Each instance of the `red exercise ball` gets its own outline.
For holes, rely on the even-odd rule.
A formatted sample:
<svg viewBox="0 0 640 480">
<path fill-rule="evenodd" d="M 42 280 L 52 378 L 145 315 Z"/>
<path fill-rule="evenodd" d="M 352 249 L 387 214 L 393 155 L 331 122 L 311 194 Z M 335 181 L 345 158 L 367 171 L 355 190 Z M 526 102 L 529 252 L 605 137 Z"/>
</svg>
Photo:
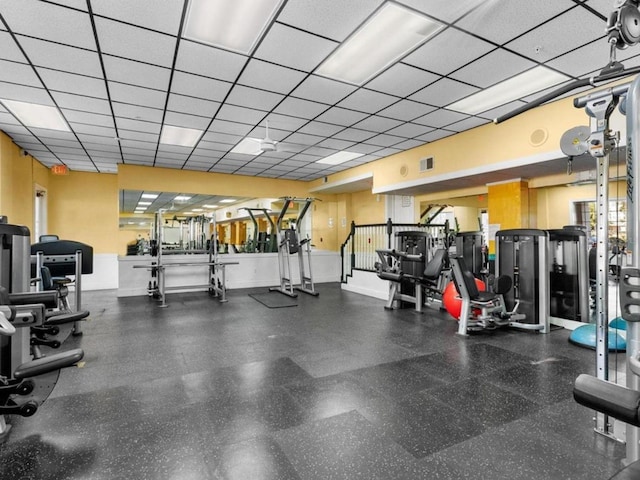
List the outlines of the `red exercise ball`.
<svg viewBox="0 0 640 480">
<path fill-rule="evenodd" d="M 445 288 L 442 295 L 442 303 L 449 314 L 458 321 L 461 314 L 462 305 L 462 301 L 457 292 L 454 282 L 452 280 Z M 475 281 L 477 288 L 481 291 L 485 289 L 485 283 L 482 281 L 476 278 Z"/>
</svg>

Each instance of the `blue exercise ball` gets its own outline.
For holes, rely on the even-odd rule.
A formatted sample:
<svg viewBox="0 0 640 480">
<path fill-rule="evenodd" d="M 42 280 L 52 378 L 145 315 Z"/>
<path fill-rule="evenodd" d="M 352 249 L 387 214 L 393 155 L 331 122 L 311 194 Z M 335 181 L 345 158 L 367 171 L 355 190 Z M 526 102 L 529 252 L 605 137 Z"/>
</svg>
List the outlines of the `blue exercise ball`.
<svg viewBox="0 0 640 480">
<path fill-rule="evenodd" d="M 610 328 L 627 331 L 627 324 L 625 320 L 621 317 L 617 317 L 610 321 L 609 326 Z"/>
<path fill-rule="evenodd" d="M 569 342 L 579 346 L 594 349 L 596 348 L 596 324 L 585 324 L 572 331 L 569 337 Z M 609 328 L 608 333 L 608 350 L 612 352 L 619 352 L 626 351 L 626 339 L 618 332 L 620 330 Z"/>
</svg>

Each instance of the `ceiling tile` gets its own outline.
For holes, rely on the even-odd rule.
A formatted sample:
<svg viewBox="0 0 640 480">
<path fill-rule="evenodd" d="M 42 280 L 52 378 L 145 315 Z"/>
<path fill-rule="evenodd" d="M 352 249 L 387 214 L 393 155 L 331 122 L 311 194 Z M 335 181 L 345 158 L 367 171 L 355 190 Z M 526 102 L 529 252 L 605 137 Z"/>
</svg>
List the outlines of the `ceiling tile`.
<svg viewBox="0 0 640 480">
<path fill-rule="evenodd" d="M 88 51 L 77 48 L 26 37 L 18 37 L 18 41 L 25 51 L 30 61 L 35 65 L 94 77 L 98 78 L 102 77 L 102 70 L 98 56 L 96 52 Z"/>
<path fill-rule="evenodd" d="M 400 97 L 405 97 L 432 83 L 440 78 L 440 76 L 426 71 L 411 65 L 401 63 L 397 63 L 376 77 L 366 84 L 366 88 L 396 95 Z"/>
<path fill-rule="evenodd" d="M 297 85 L 305 78 L 305 73 L 258 60 L 252 59 L 243 72 L 238 81 L 241 84 L 275 92 L 288 94 Z"/>
<path fill-rule="evenodd" d="M 329 104 L 334 104 L 341 100 L 358 88 L 355 86 L 315 75 L 311 75 L 303 81 L 291 94 L 297 97 Z"/>
<path fill-rule="evenodd" d="M 115 129 L 112 127 L 106 127 L 95 125 L 87 125 L 78 123 L 73 125 L 73 131 L 77 133 L 82 133 L 94 135 L 100 135 L 104 136 L 115 137 L 116 135 Z"/>
<path fill-rule="evenodd" d="M 109 115 L 96 114 L 85 112 L 77 112 L 79 111 L 65 109 L 62 112 L 68 122 L 90 124 L 110 127 L 114 127 L 113 121 L 113 117 Z"/>
<path fill-rule="evenodd" d="M 369 116 L 369 114 L 352 110 L 336 107 L 332 107 L 316 118 L 316 120 L 345 126 L 349 126 Z"/>
<path fill-rule="evenodd" d="M 594 67 L 603 67 L 608 63 L 609 45 L 603 41 L 596 41 L 551 60 L 546 64 L 570 76 L 577 77 L 582 77 L 592 72 Z M 625 57 L 632 53 L 636 49 L 628 49 L 623 51 L 618 50 L 616 57 L 617 60 L 622 62 L 627 68 L 631 65 L 624 61 Z M 596 59 L 600 59 L 600 65 L 593 62 L 585 62 L 585 58 Z"/>
<path fill-rule="evenodd" d="M 420 140 L 424 140 L 426 142 L 431 142 L 454 135 L 456 132 L 445 130 L 438 129 L 428 133 L 417 138 Z"/>
<path fill-rule="evenodd" d="M 0 60 L 0 81 L 4 82 L 8 82 L 31 86 L 39 88 L 43 87 L 42 83 L 38 78 L 31 66 L 27 64 L 11 62 L 10 61 Z"/>
<path fill-rule="evenodd" d="M 413 119 L 426 114 L 436 109 L 436 107 L 409 100 L 402 100 L 378 112 L 378 115 L 392 118 L 405 121 L 413 120 Z"/>
<path fill-rule="evenodd" d="M 11 31 L 28 36 L 79 47 L 87 49 L 96 50 L 90 19 L 86 13 L 41 2 L 30 0 L 8 1 L 2 3 L 2 15 L 7 22 Z"/>
<path fill-rule="evenodd" d="M 604 31 L 605 26 L 602 20 L 583 8 L 575 8 L 566 13 L 559 16 L 511 42 L 506 43 L 506 47 L 538 62 L 543 62 L 561 55 L 567 51 L 581 46 L 594 40 L 605 36 Z"/>
<path fill-rule="evenodd" d="M 144 132 L 156 134 L 159 134 L 161 129 L 161 124 L 146 121 L 134 120 L 126 118 L 116 117 L 116 121 L 118 128 L 134 131 Z"/>
<path fill-rule="evenodd" d="M 340 0 L 325 0 L 321 1 L 307 0 L 288 2 L 277 20 L 309 32 L 341 42 L 347 38 L 369 16 L 372 9 L 383 3 L 381 0 L 351 0 L 347 2 Z"/>
<path fill-rule="evenodd" d="M 139 131 L 134 131 L 123 128 L 119 128 L 118 133 L 120 139 L 125 140 L 137 140 L 141 141 L 148 142 L 155 145 L 159 142 L 159 133 L 150 133 Z M 136 128 L 134 125 L 132 128 Z"/>
<path fill-rule="evenodd" d="M 177 35 L 184 2 L 177 0 L 137 0 L 133 2 L 129 0 L 107 0 L 95 1 L 92 1 L 92 7 L 94 14 L 108 17 L 163 32 L 173 35 Z"/>
<path fill-rule="evenodd" d="M 3 82 L 0 81 L 0 98 L 40 104 L 43 105 L 53 105 L 51 98 L 45 89 Z"/>
<path fill-rule="evenodd" d="M 118 22 L 97 17 L 95 18 L 96 28 L 101 49 L 103 53 L 145 62 L 165 67 L 171 67 L 176 47 L 176 38 Z"/>
<path fill-rule="evenodd" d="M 163 114 L 163 110 L 116 102 L 112 103 L 114 114 L 119 117 L 123 117 L 136 120 L 140 120 L 148 122 L 154 122 L 158 124 L 162 123 Z"/>
<path fill-rule="evenodd" d="M 318 144 L 318 146 L 335 149 L 336 150 L 346 150 L 350 148 L 355 142 L 333 138 L 329 138 L 324 140 Z"/>
<path fill-rule="evenodd" d="M 176 112 L 187 113 L 211 118 L 218 110 L 221 104 L 218 102 L 213 102 L 208 100 L 171 93 L 168 100 L 167 110 Z"/>
<path fill-rule="evenodd" d="M 409 139 L 394 145 L 394 148 L 397 148 L 402 150 L 406 150 L 414 148 L 420 146 L 424 144 L 424 141 L 418 140 Z"/>
<path fill-rule="evenodd" d="M 301 133 L 306 133 L 320 136 L 329 137 L 338 132 L 344 129 L 344 127 L 317 121 L 312 121 L 307 124 L 298 130 Z"/>
<path fill-rule="evenodd" d="M 18 62 L 27 62 L 24 56 L 9 33 L 5 31 L 0 31 L 0 58 L 6 60 Z"/>
<path fill-rule="evenodd" d="M 348 128 L 334 135 L 334 139 L 335 138 L 342 140 L 346 140 L 350 141 L 359 142 L 363 141 L 376 135 L 376 133 L 362 130 L 354 128 Z"/>
<path fill-rule="evenodd" d="M 303 145 L 310 145 L 308 146 L 314 145 L 324 139 L 318 136 L 300 133 L 295 133 L 285 139 L 287 143 L 291 143 Z"/>
<path fill-rule="evenodd" d="M 377 116 L 371 116 L 353 125 L 354 127 L 378 133 L 381 133 L 398 126 L 404 122 L 398 120 Z"/>
<path fill-rule="evenodd" d="M 253 57 L 296 69 L 308 71 L 312 70 L 324 60 L 338 45 L 337 43 L 281 24 L 275 23 L 268 32 L 256 51 Z"/>
<path fill-rule="evenodd" d="M 250 125 L 227 121 L 217 119 L 212 122 L 208 130 L 214 132 L 225 133 L 235 135 L 246 136 L 253 127 Z"/>
<path fill-rule="evenodd" d="M 419 125 L 411 123 L 406 123 L 399 126 L 386 132 L 386 133 L 390 135 L 395 135 L 410 138 L 416 137 L 427 133 L 433 129 L 430 127 L 426 127 L 423 125 Z"/>
<path fill-rule="evenodd" d="M 287 115 L 310 119 L 314 118 L 329 108 L 327 105 L 290 97 L 288 97 L 282 101 L 274 111 L 274 113 Z"/>
<path fill-rule="evenodd" d="M 415 123 L 435 128 L 439 128 L 447 125 L 451 123 L 457 122 L 467 117 L 467 116 L 461 113 L 444 109 L 440 109 L 414 120 Z"/>
<path fill-rule="evenodd" d="M 169 87 L 170 69 L 147 64 L 136 61 L 113 57 L 105 54 L 103 60 L 107 77 L 111 81 L 113 81 L 156 89 L 165 90 Z"/>
<path fill-rule="evenodd" d="M 73 8 L 85 11 L 87 11 L 87 7 L 86 0 L 51 0 L 50 3 L 52 3 Z"/>
<path fill-rule="evenodd" d="M 231 83 L 197 75 L 176 71 L 172 79 L 171 90 L 174 93 L 216 101 L 222 101 L 228 93 L 232 85 Z"/>
<path fill-rule="evenodd" d="M 446 75 L 494 49 L 493 45 L 454 28 L 448 28 L 428 41 L 414 52 L 405 58 L 404 62 L 442 75 Z M 448 52 L 444 56 L 441 52 Z"/>
<path fill-rule="evenodd" d="M 165 125 L 169 125 L 202 130 L 206 129 L 210 122 L 210 118 L 197 116 L 192 114 L 187 114 L 167 111 L 165 118 Z"/>
<path fill-rule="evenodd" d="M 452 22 L 457 19 L 466 14 L 471 10 L 487 0 L 457 0 L 453 2 L 449 0 L 430 0 L 426 2 L 423 0 L 399 0 L 399 2 L 431 16 L 448 22 Z"/>
<path fill-rule="evenodd" d="M 179 50 L 176 65 L 176 69 L 221 80 L 231 81 L 235 81 L 238 75 L 247 61 L 247 57 L 228 51 L 182 39 L 179 46 Z"/>
<path fill-rule="evenodd" d="M 444 78 L 409 97 L 414 100 L 432 105 L 441 106 L 449 105 L 459 99 L 467 96 L 478 91 L 480 89 L 446 78 Z"/>
<path fill-rule="evenodd" d="M 534 2 L 527 0 L 511 0 L 507 2 L 485 2 L 464 18 L 458 22 L 457 26 L 494 42 L 502 44 L 553 18 L 576 4 L 570 0 L 538 0 Z"/>
<path fill-rule="evenodd" d="M 114 82 L 109 82 L 109 87 L 111 98 L 114 102 L 129 103 L 134 105 L 138 105 L 161 109 L 164 109 L 167 94 L 162 91 L 155 90 L 134 86 L 127 85 Z"/>
<path fill-rule="evenodd" d="M 271 110 L 282 101 L 284 95 L 254 88 L 247 87 L 240 85 L 235 85 L 231 91 L 226 101 L 230 104 L 267 111 Z"/>
<path fill-rule="evenodd" d="M 497 49 L 451 74 L 450 77 L 482 88 L 486 88 L 532 68 L 536 66 L 536 64 L 519 56 L 502 49 Z"/>
<path fill-rule="evenodd" d="M 607 0 L 586 0 L 584 3 L 590 7 L 597 11 L 606 17 L 607 19 L 613 10 L 613 5 L 611 1 Z"/>
<path fill-rule="evenodd" d="M 300 128 L 309 121 L 308 120 L 301 118 L 284 115 L 275 113 L 271 113 L 267 118 L 269 122 L 270 129 L 288 131 L 294 131 Z"/>
<path fill-rule="evenodd" d="M 234 145 L 244 137 L 241 135 L 235 135 L 218 132 L 207 131 L 203 136 L 198 148 L 205 148 L 217 151 L 227 151 L 229 145 Z"/>
<path fill-rule="evenodd" d="M 100 78 L 88 77 L 80 75 L 37 67 L 38 73 L 49 90 L 53 90 L 105 99 L 108 98 L 104 79 Z"/>
<path fill-rule="evenodd" d="M 392 96 L 362 88 L 361 88 L 339 103 L 338 106 L 363 112 L 371 113 L 375 113 L 384 108 L 398 101 L 397 97 Z"/>
<path fill-rule="evenodd" d="M 461 132 L 467 130 L 489 123 L 489 120 L 481 118 L 474 117 L 470 117 L 461 121 L 447 125 L 447 129 L 456 131 Z"/>
<path fill-rule="evenodd" d="M 375 145 L 383 147 L 389 147 L 398 143 L 406 139 L 401 137 L 390 135 L 384 134 L 380 134 L 366 140 L 366 144 Z"/>
<path fill-rule="evenodd" d="M 223 120 L 249 124 L 255 124 L 260 123 L 265 116 L 265 112 L 257 111 L 252 109 L 225 104 L 220 109 L 216 117 Z"/>
</svg>

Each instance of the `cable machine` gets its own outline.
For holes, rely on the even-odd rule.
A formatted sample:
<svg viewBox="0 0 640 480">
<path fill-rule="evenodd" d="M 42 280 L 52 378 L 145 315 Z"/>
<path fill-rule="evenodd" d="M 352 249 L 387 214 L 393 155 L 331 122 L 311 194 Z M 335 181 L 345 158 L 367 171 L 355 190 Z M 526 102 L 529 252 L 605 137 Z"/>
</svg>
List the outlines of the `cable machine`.
<svg viewBox="0 0 640 480">
<path fill-rule="evenodd" d="M 245 207 L 240 210 L 246 210 L 252 220 L 254 227 L 252 243 L 253 248 L 247 248 L 247 252 L 252 252 L 269 253 L 277 251 L 277 229 L 276 225 L 269 214 L 271 210 L 264 208 L 249 208 Z M 269 223 L 271 228 L 270 231 L 260 232 L 259 229 L 259 223 L 256 217 L 256 212 L 262 213 Z"/>
<path fill-rule="evenodd" d="M 277 291 L 291 297 L 297 297 L 295 290 L 315 296 L 320 295 L 315 290 L 312 274 L 311 255 L 311 240 L 308 236 L 301 241 L 299 231 L 302 221 L 310 206 L 316 199 L 308 198 L 283 197 L 284 204 L 276 222 L 276 227 L 278 242 L 278 261 L 280 280 L 280 286 L 270 288 L 270 291 Z M 295 287 L 292 278 L 290 255 L 297 253 L 298 259 L 300 284 Z M 295 220 L 291 222 L 288 228 L 284 228 L 284 221 L 288 210 L 296 203 L 300 205 L 299 212 Z"/>
</svg>

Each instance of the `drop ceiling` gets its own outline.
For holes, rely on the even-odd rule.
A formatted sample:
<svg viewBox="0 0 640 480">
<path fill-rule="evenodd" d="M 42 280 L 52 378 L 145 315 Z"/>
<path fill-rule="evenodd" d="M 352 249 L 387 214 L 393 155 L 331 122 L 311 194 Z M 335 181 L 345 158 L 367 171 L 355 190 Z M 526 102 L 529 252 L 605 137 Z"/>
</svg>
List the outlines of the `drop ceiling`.
<svg viewBox="0 0 640 480">
<path fill-rule="evenodd" d="M 0 0 L 0 98 L 57 107 L 72 130 L 68 132 L 27 127 L 0 105 L 0 129 L 44 165 L 65 164 L 72 170 L 111 173 L 123 164 L 311 181 L 479 126 L 536 98 L 534 95 L 473 116 L 447 110 L 446 105 L 542 64 L 575 80 L 598 71 L 610 60 L 604 31 L 612 0 L 400 0 L 396 2 L 442 23 L 445 27 L 416 49 L 361 86 L 329 79 L 314 73 L 323 60 L 372 15 L 385 2 L 377 0 L 287 0 L 281 6 L 252 51 L 246 55 L 200 43 L 182 36 L 189 2 L 181 0 L 102 0 L 18 1 Z M 266 120 L 274 140 L 298 145 L 293 151 L 266 152 L 256 156 L 230 152 L 246 136 L 263 138 Z M 163 124 L 205 131 L 194 147 L 171 146 L 159 143 Z M 364 154 L 339 166 L 316 163 L 321 158 L 345 150 Z M 640 65 L 639 49 L 630 49 L 618 54 L 626 67 Z"/>
</svg>

